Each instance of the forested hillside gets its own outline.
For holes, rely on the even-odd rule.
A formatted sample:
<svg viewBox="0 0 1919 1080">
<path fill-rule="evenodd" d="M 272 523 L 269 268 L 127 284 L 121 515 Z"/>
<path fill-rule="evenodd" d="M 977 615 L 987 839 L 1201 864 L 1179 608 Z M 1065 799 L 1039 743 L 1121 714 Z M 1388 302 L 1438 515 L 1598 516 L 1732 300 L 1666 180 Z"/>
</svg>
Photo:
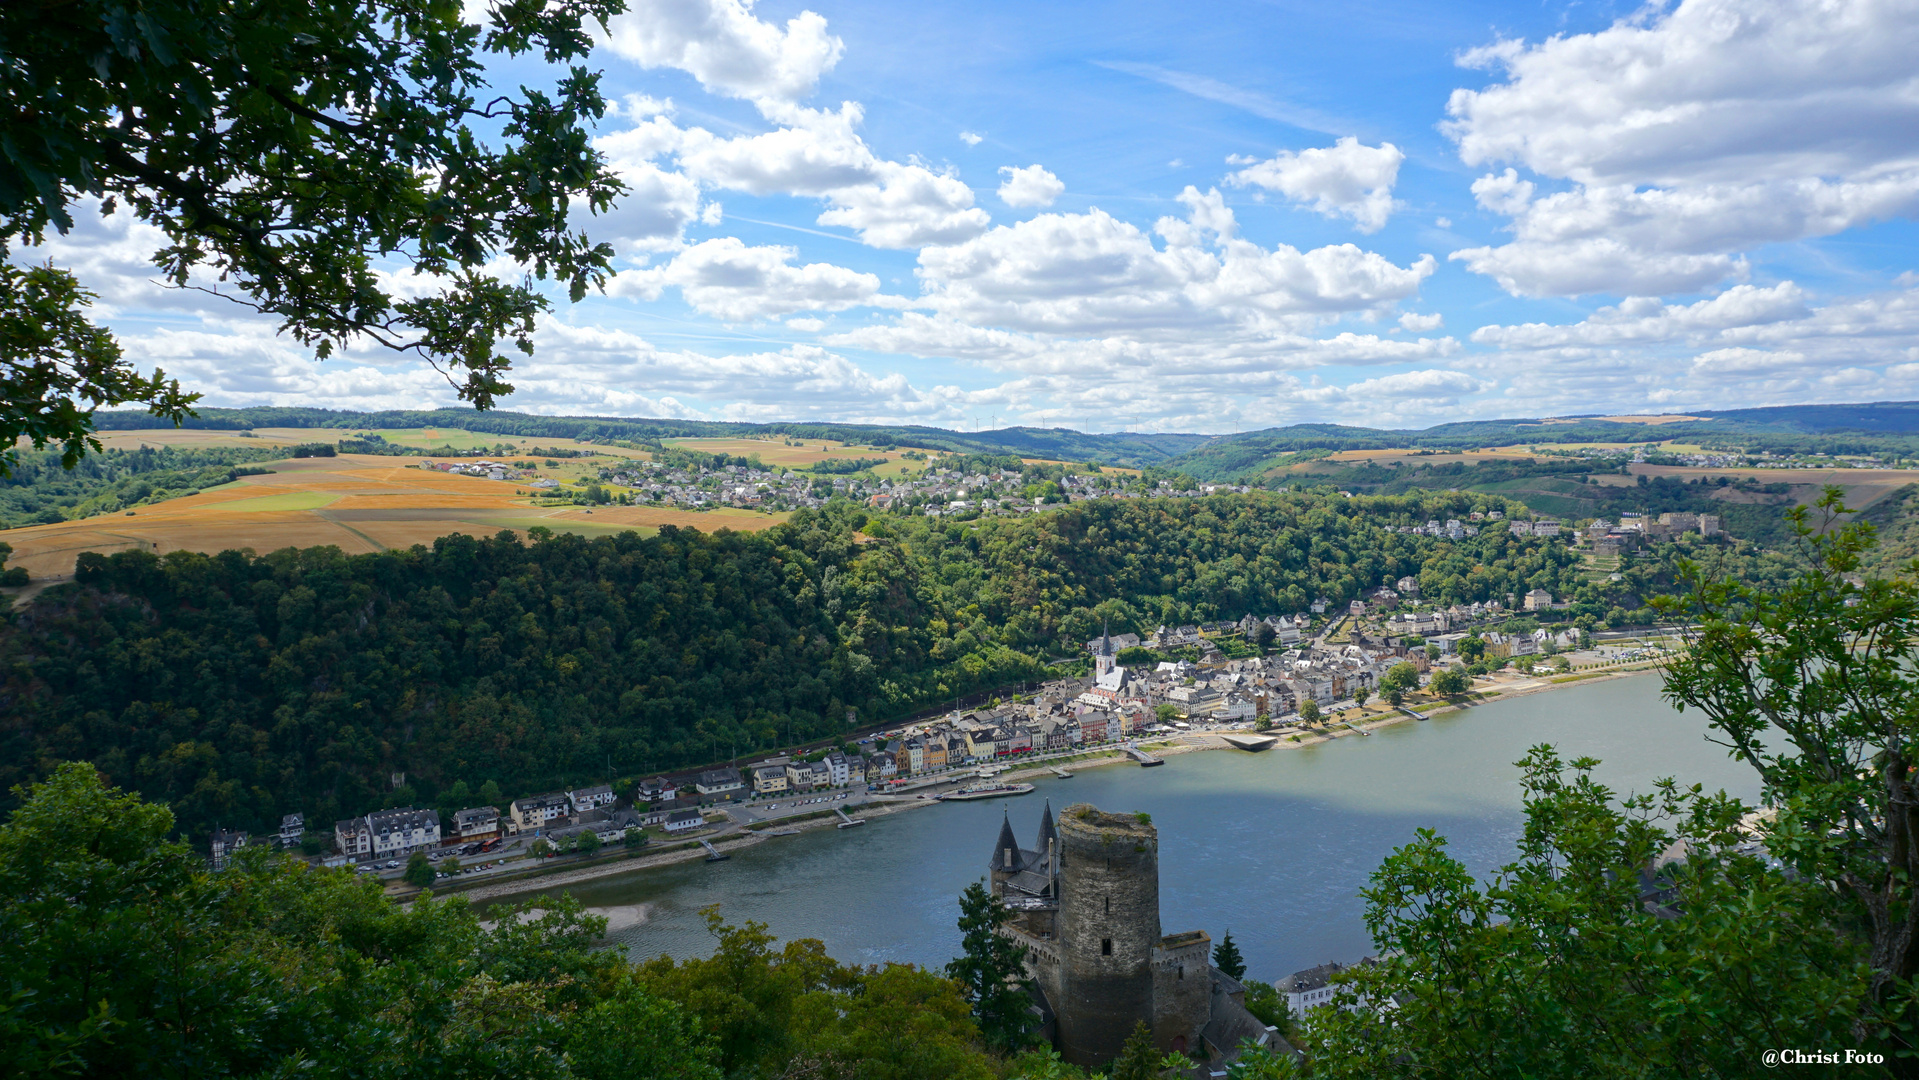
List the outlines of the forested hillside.
<svg viewBox="0 0 1919 1080">
<path fill-rule="evenodd" d="M 1075 655 L 1105 617 L 1118 629 L 1299 610 L 1319 595 L 1340 602 L 1389 578 L 1415 574 L 1431 600 L 1499 599 L 1535 587 L 1574 593 L 1577 559 L 1563 544 L 1512 537 L 1497 528 L 1457 543 L 1386 528 L 1506 504 L 1493 496 L 1458 494 L 1370 498 L 1262 493 L 1191 500 L 1096 500 L 1043 515 L 942 524 L 922 518 L 877 518 L 842 503 L 759 534 L 662 529 L 660 536 L 493 538 L 446 537 L 426 548 L 349 557 L 329 548 L 268 553 L 83 555 L 75 584 L 50 590 L 0 626 L 0 787 L 43 775 L 58 760 L 92 760 L 116 783 L 171 805 L 184 826 L 264 827 L 297 809 L 314 822 L 495 780 L 509 797 L 576 781 L 686 766 L 846 731 L 848 708 L 867 722 L 1042 674 L 1048 657 Z M 406 773 L 405 791 L 390 791 L 393 772 Z"/>
<path fill-rule="evenodd" d="M 22 451 L 7 473 L 0 474 L 0 528 L 57 522 L 176 498 L 228 482 L 248 471 L 248 464 L 287 457 L 285 448 L 223 448 L 140 447 L 134 450 L 111 449 L 84 457 L 71 469 L 63 468 L 58 451 Z"/>
</svg>

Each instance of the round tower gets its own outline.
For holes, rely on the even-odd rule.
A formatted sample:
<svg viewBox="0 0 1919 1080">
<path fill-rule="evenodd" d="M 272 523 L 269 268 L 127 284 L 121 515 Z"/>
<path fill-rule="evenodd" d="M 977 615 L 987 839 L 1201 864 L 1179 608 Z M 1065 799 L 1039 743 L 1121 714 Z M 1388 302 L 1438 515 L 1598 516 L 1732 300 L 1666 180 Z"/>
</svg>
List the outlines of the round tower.
<svg viewBox="0 0 1919 1080">
<path fill-rule="evenodd" d="M 1057 822 L 1060 886 L 1056 934 L 1061 955 L 1060 1000 L 1054 1004 L 1060 1050 L 1066 1061 L 1080 1065 L 1104 1064 L 1117 1056 L 1136 1022 L 1154 1023 L 1153 950 L 1160 940 L 1156 830 L 1143 815 L 1105 813 L 1088 804 L 1077 804 L 1064 810 Z"/>
</svg>

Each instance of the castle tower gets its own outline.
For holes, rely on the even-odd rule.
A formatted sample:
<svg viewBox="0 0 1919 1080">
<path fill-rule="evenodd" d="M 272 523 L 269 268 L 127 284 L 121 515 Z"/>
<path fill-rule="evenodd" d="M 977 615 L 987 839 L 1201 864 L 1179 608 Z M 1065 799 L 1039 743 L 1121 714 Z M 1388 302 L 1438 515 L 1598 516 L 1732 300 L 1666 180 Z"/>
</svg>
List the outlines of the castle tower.
<svg viewBox="0 0 1919 1080">
<path fill-rule="evenodd" d="M 1018 846 L 1010 825 L 1010 819 L 1003 815 L 1003 823 L 989 865 L 993 890 L 997 894 L 1002 892 L 1005 882 L 1026 868 L 1024 856 Z"/>
<path fill-rule="evenodd" d="M 1056 826 L 1060 878 L 1056 933 L 1060 958 L 1057 997 L 1052 1003 L 1058 1020 L 1058 1044 L 1065 1061 L 1080 1065 L 1103 1064 L 1117 1057 L 1136 1022 L 1155 1023 L 1153 954 L 1160 941 L 1156 829 L 1141 815 L 1106 814 L 1089 804 L 1077 804 L 1064 810 Z"/>
</svg>

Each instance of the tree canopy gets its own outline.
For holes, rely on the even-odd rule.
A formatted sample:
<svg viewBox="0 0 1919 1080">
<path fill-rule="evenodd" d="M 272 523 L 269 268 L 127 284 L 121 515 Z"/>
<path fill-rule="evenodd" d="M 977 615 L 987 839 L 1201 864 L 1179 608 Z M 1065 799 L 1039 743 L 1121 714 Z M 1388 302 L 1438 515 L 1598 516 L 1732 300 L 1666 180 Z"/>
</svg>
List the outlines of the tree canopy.
<svg viewBox="0 0 1919 1080">
<path fill-rule="evenodd" d="M 574 301 L 608 277 L 613 250 L 580 232 L 581 216 L 606 209 L 622 187 L 589 142 L 589 126 L 606 111 L 596 75 L 578 64 L 591 50 L 591 29 L 625 8 L 619 0 L 495 0 L 482 24 L 467 21 L 463 7 L 434 0 L 144 0 L 26 0 L 0 6 L 0 97 L 0 250 L 74 228 L 76 214 L 127 212 L 165 235 L 154 262 L 171 286 L 206 290 L 266 314 L 319 357 L 364 340 L 419 356 L 446 374 L 464 400 L 484 409 L 510 390 L 501 341 L 530 354 L 535 318 L 550 302 L 531 280 L 509 280 L 487 266 L 500 257 L 562 283 Z M 56 267 L 8 268 L 0 278 L 0 442 L 59 443 L 70 459 L 87 447 L 93 408 L 133 401 L 176 420 L 195 398 L 157 372 L 141 377 L 85 314 L 85 283 Z M 488 59 L 534 56 L 560 73 L 552 86 L 500 92 L 486 84 Z M 402 290 L 387 278 L 393 269 L 412 270 L 423 288 Z"/>
</svg>

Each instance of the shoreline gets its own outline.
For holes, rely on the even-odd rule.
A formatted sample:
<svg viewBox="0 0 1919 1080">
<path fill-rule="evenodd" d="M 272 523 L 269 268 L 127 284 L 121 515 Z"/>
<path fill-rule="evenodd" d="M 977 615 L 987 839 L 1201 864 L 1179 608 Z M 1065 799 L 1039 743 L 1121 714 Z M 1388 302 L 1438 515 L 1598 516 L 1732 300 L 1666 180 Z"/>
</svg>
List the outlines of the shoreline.
<svg viewBox="0 0 1919 1080">
<path fill-rule="evenodd" d="M 437 898 L 462 897 L 471 902 L 491 902 L 520 895 L 547 892 L 570 885 L 707 858 L 704 848 L 695 847 L 568 870 L 559 870 L 432 895 Z M 1422 717 L 1428 719 L 1452 715 L 1488 704 L 1562 689 L 1648 674 L 1657 669 L 1655 664 L 1572 677 L 1562 676 L 1564 683 L 1546 677 L 1486 688 L 1474 702 L 1439 703 Z M 757 845 L 779 836 L 838 826 L 838 818 L 830 814 L 756 831 L 741 827 L 735 832 L 708 839 L 717 850 L 728 853 Z M 1069 772 L 1136 763 L 1116 747 L 1070 763 L 1048 763 L 1014 768 L 994 779 L 1004 782 L 1059 778 L 1051 770 L 1056 767 Z M 1238 750 L 1214 732 L 1173 736 L 1169 741 L 1137 744 L 1159 758 L 1206 751 Z M 848 815 L 863 820 L 942 804 L 933 798 L 897 797 L 863 804 Z M 1283 735 L 1267 751 L 1301 749 L 1358 734 L 1348 729 L 1302 736 L 1296 742 Z M 1353 723 L 1353 727 L 1366 732 L 1415 721 L 1417 717 L 1398 711 Z M 423 892 L 395 900 L 404 903 L 417 899 Z"/>
</svg>

